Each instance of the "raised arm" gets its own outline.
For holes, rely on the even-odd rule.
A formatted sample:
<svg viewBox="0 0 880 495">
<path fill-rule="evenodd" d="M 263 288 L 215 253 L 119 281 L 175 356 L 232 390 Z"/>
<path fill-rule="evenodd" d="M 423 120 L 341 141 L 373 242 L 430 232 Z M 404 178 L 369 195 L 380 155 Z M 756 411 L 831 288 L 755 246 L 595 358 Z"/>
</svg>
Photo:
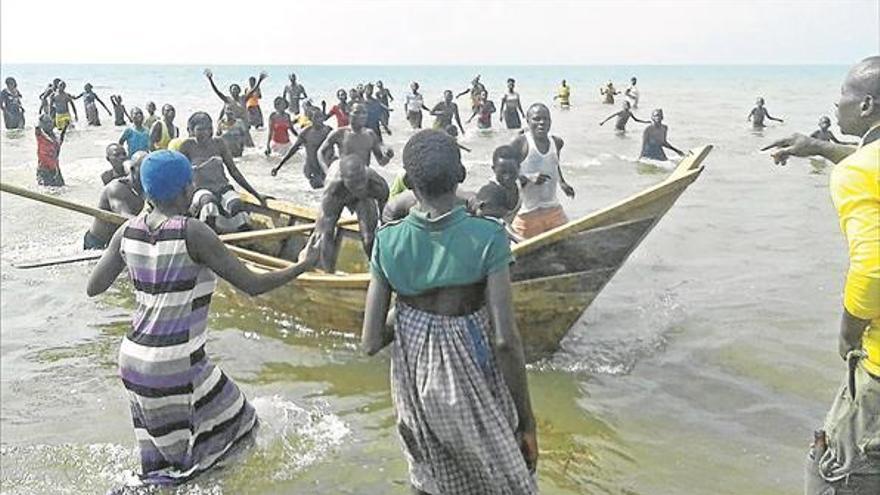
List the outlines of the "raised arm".
<svg viewBox="0 0 880 495">
<path fill-rule="evenodd" d="M 455 97 L 456 99 L 464 95 L 468 94 L 471 90 L 471 88 L 469 88 L 455 95 Z"/>
<path fill-rule="evenodd" d="M 213 74 L 209 69 L 205 69 L 204 73 L 209 82 L 210 85 L 215 94 L 220 99 L 225 103 L 229 103 L 233 100 L 230 97 L 222 93 L 216 85 L 213 79 Z"/>
<path fill-rule="evenodd" d="M 514 402 L 519 420 L 516 430 L 522 437 L 520 446 L 529 469 L 534 471 L 538 455 L 535 420 L 531 405 L 526 373 L 524 353 L 519 332 L 517 328 L 513 310 L 512 291 L 509 268 L 505 267 L 487 276 L 486 299 L 494 334 L 492 343 L 499 368 Z"/>
<path fill-rule="evenodd" d="M 242 98 L 243 101 L 246 101 L 252 97 L 255 93 L 259 94 L 261 82 L 268 77 L 267 73 L 261 72 L 254 87 L 249 89 Z"/>
<path fill-rule="evenodd" d="M 235 287 L 251 296 L 256 296 L 281 286 L 293 280 L 303 273 L 313 268 L 317 260 L 317 247 L 315 239 L 311 237 L 307 244 L 305 259 L 284 269 L 259 274 L 249 269 L 228 250 L 213 230 L 203 223 L 190 218 L 186 226 L 186 247 L 193 260 L 204 265 Z"/>
</svg>

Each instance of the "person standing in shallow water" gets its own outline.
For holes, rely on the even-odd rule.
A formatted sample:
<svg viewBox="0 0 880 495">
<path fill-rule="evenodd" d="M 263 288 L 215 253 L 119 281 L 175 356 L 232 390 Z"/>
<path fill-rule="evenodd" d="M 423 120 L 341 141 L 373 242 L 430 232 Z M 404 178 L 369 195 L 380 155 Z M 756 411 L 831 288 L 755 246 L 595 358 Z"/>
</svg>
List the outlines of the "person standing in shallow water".
<svg viewBox="0 0 880 495">
<path fill-rule="evenodd" d="M 317 259 L 315 244 L 309 241 L 303 261 L 285 269 L 261 274 L 254 273 L 232 255 L 213 231 L 203 223 L 186 215 L 193 192 L 191 162 L 177 152 L 163 150 L 150 154 L 141 166 L 141 184 L 153 209 L 125 222 L 114 234 L 109 245 L 89 278 L 86 291 L 90 297 L 106 291 L 126 267 L 133 283 L 137 304 L 130 329 L 122 339 L 119 354 L 119 373 L 127 393 L 136 437 L 139 445 L 142 485 L 175 486 L 190 480 L 252 443 L 258 420 L 255 410 L 232 379 L 210 361 L 205 351 L 209 307 L 218 276 L 249 295 L 258 295 L 288 283 L 313 266 Z"/>
<path fill-rule="evenodd" d="M 37 144 L 37 166 L 36 175 L 38 184 L 42 186 L 60 187 L 66 185 L 60 170 L 59 157 L 66 133 L 69 126 L 64 127 L 57 138 L 54 132 L 55 123 L 50 115 L 44 113 L 40 115 L 38 124 L 35 128 L 35 132 Z"/>
<path fill-rule="evenodd" d="M 562 109 L 570 109 L 570 98 L 571 90 L 566 80 L 562 80 L 556 96 L 554 96 L 554 100 L 557 100 L 559 104 Z"/>
<path fill-rule="evenodd" d="M 782 123 L 783 119 L 776 118 L 771 116 L 765 106 L 765 102 L 762 97 L 758 97 L 756 101 L 756 106 L 751 111 L 747 119 L 752 122 L 753 128 L 757 129 L 761 129 L 765 127 L 764 120 L 765 119 Z"/>
<path fill-rule="evenodd" d="M 668 148 L 676 152 L 680 156 L 684 156 L 683 152 L 669 143 L 667 139 L 668 128 L 663 122 L 664 115 L 662 109 L 657 109 L 653 111 L 651 119 L 653 123 L 646 127 L 643 133 L 640 157 L 655 160 L 664 161 L 668 160 L 663 148 Z"/>
<path fill-rule="evenodd" d="M 22 96 L 17 86 L 17 82 L 14 78 L 8 77 L 5 81 L 6 87 L 0 91 L 0 110 L 3 114 L 4 123 L 6 129 L 24 129 L 25 123 L 24 109 L 21 102 Z"/>
<path fill-rule="evenodd" d="M 839 141 L 830 129 L 831 123 L 830 117 L 822 116 L 819 120 L 818 125 L 818 129 L 811 134 L 810 137 L 824 141 L 832 142 L 838 144 L 854 146 L 858 144 L 858 143 L 845 142 Z"/>
<path fill-rule="evenodd" d="M 408 464 L 412 488 L 418 494 L 494 495 L 538 493 L 534 477 L 538 456 L 536 425 L 530 401 L 522 345 L 514 317 L 509 266 L 513 261 L 506 231 L 498 221 L 468 216 L 455 191 L 466 175 L 455 140 L 437 130 L 422 130 L 411 137 L 402 154 L 406 180 L 420 202 L 404 220 L 384 226 L 377 231 L 370 267 L 371 278 L 367 296 L 362 339 L 363 350 L 370 356 L 391 343 L 391 393 L 397 416 L 397 429 Z M 393 292 L 397 294 L 392 327 L 386 325 Z"/>
<path fill-rule="evenodd" d="M 527 239 L 567 223 L 568 219 L 558 199 L 557 188 L 561 189 L 570 199 L 575 196 L 574 188 L 565 181 L 560 165 L 561 151 L 564 145 L 563 139 L 549 134 L 552 122 L 550 112 L 545 104 L 535 103 L 529 109 L 527 115 L 528 129 L 512 141 L 510 145 L 517 153 L 520 170 L 519 178 L 521 189 L 522 205 L 511 226 L 517 235 Z"/>
<path fill-rule="evenodd" d="M 507 80 L 507 92 L 502 98 L 499 110 L 501 122 L 506 123 L 507 129 L 517 129 L 521 128 L 521 124 L 520 115 L 525 116 L 521 103 L 520 96 L 515 90 L 515 81 L 512 77 Z"/>
<path fill-rule="evenodd" d="M 627 123 L 630 119 L 640 123 L 649 124 L 652 122 L 639 119 L 632 113 L 629 101 L 624 101 L 621 110 L 607 117 L 598 124 L 601 126 L 609 120 L 616 117 L 615 126 L 615 130 L 621 133 L 625 132 Z"/>
<path fill-rule="evenodd" d="M 431 111 L 431 115 L 435 117 L 435 121 L 433 127 L 436 130 L 443 130 L 452 125 L 454 120 L 461 132 L 464 133 L 464 129 L 461 123 L 459 111 L 457 104 L 453 100 L 453 94 L 451 90 L 444 90 L 444 101 L 437 103 Z"/>
<path fill-rule="evenodd" d="M 410 86 L 411 92 L 406 95 L 404 109 L 405 109 L 406 117 L 412 128 L 412 129 L 417 130 L 421 129 L 423 115 L 422 110 L 429 112 L 431 111 L 424 103 L 424 99 L 423 95 L 419 93 L 420 86 L 419 83 L 414 81 Z"/>
<path fill-rule="evenodd" d="M 110 117 L 112 114 L 107 106 L 93 90 L 93 86 L 89 83 L 84 84 L 84 91 L 73 98 L 74 100 L 82 98 L 87 122 L 89 126 L 101 126 L 98 109 L 96 103 L 96 102 L 101 104 Z"/>
<path fill-rule="evenodd" d="M 842 133 L 861 137 L 859 147 L 839 144 L 797 134 L 773 143 L 764 149 L 774 149 L 773 159 L 783 165 L 790 156 L 821 156 L 835 163 L 830 179 L 831 195 L 849 251 L 849 263 L 844 290 L 838 340 L 838 351 L 845 364 L 845 377 L 820 430 L 814 432 L 814 441 L 806 457 L 805 495 L 847 494 L 854 495 L 875 495 L 880 493 L 880 361 L 880 88 L 880 87 L 880 55 L 865 59 L 851 68 L 844 81 L 837 106 L 837 120 Z"/>
<path fill-rule="evenodd" d="M 289 76 L 289 84 L 285 86 L 282 97 L 286 99 L 288 103 L 288 110 L 295 116 L 300 115 L 300 101 L 304 99 L 308 98 L 305 88 L 297 82 L 297 77 L 293 72 Z"/>
</svg>

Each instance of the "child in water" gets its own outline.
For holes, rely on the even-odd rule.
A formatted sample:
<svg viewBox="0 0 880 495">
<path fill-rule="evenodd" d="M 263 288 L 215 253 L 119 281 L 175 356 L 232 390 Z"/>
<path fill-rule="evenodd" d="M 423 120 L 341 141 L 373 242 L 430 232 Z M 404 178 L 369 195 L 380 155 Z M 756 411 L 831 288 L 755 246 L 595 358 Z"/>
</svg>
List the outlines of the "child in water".
<svg viewBox="0 0 880 495">
<path fill-rule="evenodd" d="M 64 140 L 65 135 L 69 126 L 65 126 L 57 138 L 54 132 L 55 123 L 51 116 L 45 113 L 40 115 L 39 120 L 39 125 L 35 128 L 35 132 L 37 143 L 37 152 L 38 164 L 36 174 L 38 184 L 43 186 L 60 187 L 65 185 L 63 177 L 60 170 L 59 161 L 60 150 Z"/>
<path fill-rule="evenodd" d="M 128 155 L 132 156 L 139 151 L 150 152 L 150 130 L 144 126 L 144 115 L 142 110 L 137 107 L 133 107 L 130 116 L 133 125 L 125 129 L 119 140 L 119 144 L 127 146 Z"/>
<path fill-rule="evenodd" d="M 507 224 L 511 223 L 521 204 L 517 179 L 520 173 L 518 155 L 515 149 L 508 145 L 502 145 L 494 150 L 492 160 L 492 169 L 494 176 L 488 183 L 481 187 L 474 197 L 468 201 L 468 208 L 474 215 L 492 217 L 502 220 Z"/>
<path fill-rule="evenodd" d="M 294 130 L 290 115 L 287 113 L 288 103 L 283 97 L 276 97 L 274 100 L 274 111 L 269 118 L 269 129 L 265 154 L 268 158 L 273 152 L 283 155 L 291 148 L 290 134 L 297 135 L 296 131 Z"/>
<path fill-rule="evenodd" d="M 843 142 L 837 139 L 836 137 L 830 129 L 831 125 L 831 121 L 829 117 L 823 116 L 819 119 L 818 126 L 819 128 L 810 135 L 810 137 L 828 142 L 845 145 L 857 145 L 857 143 L 847 142 Z"/>
<path fill-rule="evenodd" d="M 131 119 L 122 103 L 122 99 L 121 95 L 111 95 L 110 100 L 113 107 L 114 115 L 114 125 L 118 126 L 122 126 L 126 125 L 126 119 L 131 120 Z"/>
<path fill-rule="evenodd" d="M 148 129 L 152 129 L 153 125 L 160 119 L 155 114 L 157 108 L 156 105 L 153 101 L 147 101 L 145 108 L 147 112 L 147 115 L 144 122 L 144 126 Z"/>
</svg>

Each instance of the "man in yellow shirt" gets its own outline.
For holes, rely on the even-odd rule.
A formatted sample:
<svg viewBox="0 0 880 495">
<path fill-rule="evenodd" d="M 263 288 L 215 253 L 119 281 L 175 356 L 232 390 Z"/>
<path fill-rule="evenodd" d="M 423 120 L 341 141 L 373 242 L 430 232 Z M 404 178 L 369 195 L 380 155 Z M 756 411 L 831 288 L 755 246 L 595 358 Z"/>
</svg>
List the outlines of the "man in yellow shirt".
<svg viewBox="0 0 880 495">
<path fill-rule="evenodd" d="M 773 158 L 782 165 L 789 156 L 821 155 L 837 163 L 832 173 L 830 183 L 831 194 L 849 250 L 849 267 L 846 279 L 838 350 L 848 365 L 847 376 L 826 418 L 823 430 L 817 431 L 807 462 L 806 485 L 805 492 L 809 495 L 839 493 L 880 495 L 880 55 L 863 60 L 850 70 L 843 85 L 837 108 L 838 125 L 843 133 L 862 137 L 858 148 L 824 142 L 798 135 L 775 142 L 767 148 L 776 148 Z"/>
</svg>

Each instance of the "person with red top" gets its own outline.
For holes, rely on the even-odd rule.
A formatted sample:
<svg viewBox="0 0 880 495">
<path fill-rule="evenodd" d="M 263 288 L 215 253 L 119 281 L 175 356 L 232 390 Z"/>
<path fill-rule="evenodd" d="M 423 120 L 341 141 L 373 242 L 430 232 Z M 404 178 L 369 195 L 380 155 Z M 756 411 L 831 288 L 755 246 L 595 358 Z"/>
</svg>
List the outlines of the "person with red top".
<svg viewBox="0 0 880 495">
<path fill-rule="evenodd" d="M 56 137 L 54 133 L 55 123 L 50 115 L 44 113 L 40 115 L 39 124 L 35 129 L 35 133 L 37 142 L 37 154 L 38 164 L 36 175 L 38 184 L 44 186 L 60 187 L 65 185 L 60 169 L 58 159 L 65 135 L 69 125 L 65 125 L 61 131 L 60 136 Z"/>
<path fill-rule="evenodd" d="M 283 97 L 276 97 L 274 100 L 274 105 L 275 111 L 269 116 L 269 132 L 267 135 L 267 143 L 265 151 L 265 156 L 270 156 L 273 152 L 284 155 L 288 152 L 291 146 L 290 135 L 291 132 L 295 137 L 298 133 L 294 130 L 290 115 L 287 113 L 288 103 Z"/>
<path fill-rule="evenodd" d="M 339 89 L 337 92 L 338 103 L 333 106 L 328 113 L 328 116 L 336 116 L 337 128 L 348 126 L 350 122 L 349 114 L 348 95 L 344 89 Z"/>
</svg>

